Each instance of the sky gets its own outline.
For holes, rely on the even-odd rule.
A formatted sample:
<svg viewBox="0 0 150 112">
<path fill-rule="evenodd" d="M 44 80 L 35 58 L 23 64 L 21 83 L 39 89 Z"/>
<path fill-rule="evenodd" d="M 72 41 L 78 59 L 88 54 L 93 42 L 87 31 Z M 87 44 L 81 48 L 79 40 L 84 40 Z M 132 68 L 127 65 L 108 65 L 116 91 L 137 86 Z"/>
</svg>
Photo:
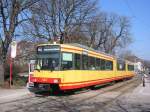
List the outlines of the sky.
<svg viewBox="0 0 150 112">
<path fill-rule="evenodd" d="M 133 42 L 132 44 L 128 46 L 128 50 L 129 49 L 137 56 L 143 59 L 150 60 L 150 0 L 100 0 L 100 4 L 99 2 L 100 8 L 101 10 L 110 13 L 116 13 L 116 14 L 129 17 L 131 20 L 131 33 L 133 38 Z"/>
</svg>

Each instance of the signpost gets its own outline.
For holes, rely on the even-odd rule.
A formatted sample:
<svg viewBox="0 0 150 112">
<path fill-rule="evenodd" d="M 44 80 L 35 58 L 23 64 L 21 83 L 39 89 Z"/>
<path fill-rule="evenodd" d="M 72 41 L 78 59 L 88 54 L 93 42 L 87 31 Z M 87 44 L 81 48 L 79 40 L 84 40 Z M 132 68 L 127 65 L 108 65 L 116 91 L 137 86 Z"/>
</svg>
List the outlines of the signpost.
<svg viewBox="0 0 150 112">
<path fill-rule="evenodd" d="M 14 58 L 16 57 L 17 43 L 16 41 L 12 41 L 11 46 L 11 51 L 10 64 L 10 86 L 11 88 L 12 80 L 12 67 L 13 63 L 12 65 L 13 59 Z"/>
</svg>

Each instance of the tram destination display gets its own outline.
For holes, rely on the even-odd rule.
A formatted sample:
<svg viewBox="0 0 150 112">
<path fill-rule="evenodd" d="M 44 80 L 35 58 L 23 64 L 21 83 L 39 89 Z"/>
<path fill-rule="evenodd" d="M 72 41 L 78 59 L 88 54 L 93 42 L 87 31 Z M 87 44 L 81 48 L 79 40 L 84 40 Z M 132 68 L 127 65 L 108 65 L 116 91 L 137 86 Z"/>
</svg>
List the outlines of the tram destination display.
<svg viewBox="0 0 150 112">
<path fill-rule="evenodd" d="M 56 45 L 55 46 L 53 45 L 54 46 L 48 45 L 46 46 L 41 46 L 37 47 L 37 53 L 39 54 L 43 53 L 47 53 L 56 51 L 56 52 L 60 50 L 60 47 Z"/>
</svg>

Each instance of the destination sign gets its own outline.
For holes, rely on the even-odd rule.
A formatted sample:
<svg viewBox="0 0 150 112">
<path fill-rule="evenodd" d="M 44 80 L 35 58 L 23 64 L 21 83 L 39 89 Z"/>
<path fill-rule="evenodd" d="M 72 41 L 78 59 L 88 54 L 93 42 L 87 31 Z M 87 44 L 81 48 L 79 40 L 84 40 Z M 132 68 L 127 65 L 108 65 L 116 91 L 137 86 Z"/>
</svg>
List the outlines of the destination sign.
<svg viewBox="0 0 150 112">
<path fill-rule="evenodd" d="M 37 49 L 37 53 L 46 53 L 55 51 L 59 51 L 60 49 L 61 48 L 57 45 L 51 45 L 47 46 L 39 46 Z"/>
</svg>

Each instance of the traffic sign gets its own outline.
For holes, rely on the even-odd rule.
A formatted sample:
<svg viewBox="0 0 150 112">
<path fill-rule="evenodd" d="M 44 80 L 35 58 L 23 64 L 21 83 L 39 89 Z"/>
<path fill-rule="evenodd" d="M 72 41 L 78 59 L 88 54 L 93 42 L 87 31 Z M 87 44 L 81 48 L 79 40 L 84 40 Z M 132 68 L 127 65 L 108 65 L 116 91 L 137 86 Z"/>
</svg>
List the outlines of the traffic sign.
<svg viewBox="0 0 150 112">
<path fill-rule="evenodd" d="M 17 44 L 17 42 L 16 41 L 12 41 L 11 46 L 11 58 L 15 58 L 16 56 Z"/>
</svg>

